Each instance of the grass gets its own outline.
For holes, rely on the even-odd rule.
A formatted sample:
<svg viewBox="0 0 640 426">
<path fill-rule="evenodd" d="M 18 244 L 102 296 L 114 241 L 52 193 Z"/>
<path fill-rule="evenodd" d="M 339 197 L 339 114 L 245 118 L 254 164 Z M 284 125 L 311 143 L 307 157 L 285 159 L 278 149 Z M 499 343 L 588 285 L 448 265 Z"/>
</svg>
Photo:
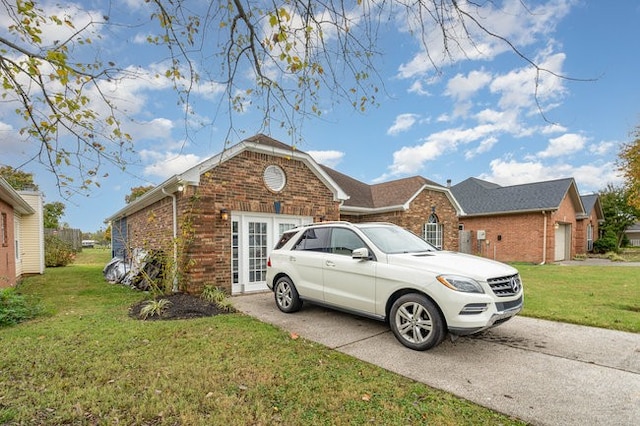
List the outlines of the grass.
<svg viewBox="0 0 640 426">
<path fill-rule="evenodd" d="M 109 257 L 108 251 L 85 249 L 73 265 L 62 268 L 47 269 L 45 276 L 29 277 L 19 288 L 20 292 L 38 299 L 48 314 L 26 323 L 0 329 L 0 424 L 19 425 L 99 424 L 155 425 L 268 424 L 369 424 L 402 425 L 413 423 L 447 425 L 473 424 L 502 425 L 520 424 L 518 421 L 303 339 L 293 339 L 281 330 L 238 313 L 190 320 L 145 322 L 128 318 L 128 307 L 144 298 L 141 293 L 103 281 L 101 270 Z"/>
<path fill-rule="evenodd" d="M 639 333 L 640 331 L 640 268 L 631 266 L 578 266 L 517 264 L 525 287 L 525 305 L 522 315 L 557 321 Z"/>
</svg>

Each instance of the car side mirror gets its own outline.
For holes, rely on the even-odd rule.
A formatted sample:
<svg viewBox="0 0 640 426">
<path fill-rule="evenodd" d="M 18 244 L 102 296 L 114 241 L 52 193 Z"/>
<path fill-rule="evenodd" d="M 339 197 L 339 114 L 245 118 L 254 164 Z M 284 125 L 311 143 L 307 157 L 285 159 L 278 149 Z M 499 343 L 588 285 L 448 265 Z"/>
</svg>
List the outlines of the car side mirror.
<svg viewBox="0 0 640 426">
<path fill-rule="evenodd" d="M 352 257 L 353 259 L 368 260 L 370 256 L 367 248 L 363 247 L 363 248 L 354 249 L 352 252 Z"/>
</svg>

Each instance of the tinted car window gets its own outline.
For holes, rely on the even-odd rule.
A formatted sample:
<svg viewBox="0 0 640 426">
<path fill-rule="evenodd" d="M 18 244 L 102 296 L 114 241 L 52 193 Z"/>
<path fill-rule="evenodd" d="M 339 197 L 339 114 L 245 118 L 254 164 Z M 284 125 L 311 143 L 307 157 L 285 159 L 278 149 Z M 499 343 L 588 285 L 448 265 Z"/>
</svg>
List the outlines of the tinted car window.
<svg viewBox="0 0 640 426">
<path fill-rule="evenodd" d="M 329 245 L 330 228 L 318 228 L 316 229 L 309 229 L 304 232 L 300 239 L 293 248 L 293 250 L 318 251 L 324 252 L 328 251 Z"/>
<path fill-rule="evenodd" d="M 351 230 L 340 228 L 334 228 L 331 235 L 331 253 L 351 256 L 353 250 L 360 248 L 366 247 L 366 244 Z"/>
<path fill-rule="evenodd" d="M 284 232 L 280 239 L 277 243 L 275 247 L 275 249 L 279 249 L 287 243 L 296 233 L 297 232 L 294 231 L 290 232 Z"/>
</svg>

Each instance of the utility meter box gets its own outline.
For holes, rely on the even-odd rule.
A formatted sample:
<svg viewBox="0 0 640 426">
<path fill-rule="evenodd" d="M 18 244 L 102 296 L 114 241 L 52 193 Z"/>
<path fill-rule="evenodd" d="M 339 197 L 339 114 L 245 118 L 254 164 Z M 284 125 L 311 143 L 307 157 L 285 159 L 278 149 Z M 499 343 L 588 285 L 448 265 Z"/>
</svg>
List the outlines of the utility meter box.
<svg viewBox="0 0 640 426">
<path fill-rule="evenodd" d="M 486 238 L 486 231 L 484 230 L 478 230 L 477 233 L 477 240 L 485 240 Z"/>
</svg>

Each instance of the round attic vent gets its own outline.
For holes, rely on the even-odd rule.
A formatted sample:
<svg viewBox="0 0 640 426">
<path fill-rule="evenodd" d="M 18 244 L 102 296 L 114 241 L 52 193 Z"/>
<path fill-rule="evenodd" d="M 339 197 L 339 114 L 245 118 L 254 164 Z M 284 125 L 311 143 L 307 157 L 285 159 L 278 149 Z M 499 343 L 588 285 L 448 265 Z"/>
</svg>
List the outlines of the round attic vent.
<svg viewBox="0 0 640 426">
<path fill-rule="evenodd" d="M 270 165 L 265 169 L 263 177 L 265 185 L 271 190 L 275 192 L 281 191 L 284 187 L 286 183 L 286 177 L 284 171 L 278 166 L 274 165 Z"/>
</svg>

